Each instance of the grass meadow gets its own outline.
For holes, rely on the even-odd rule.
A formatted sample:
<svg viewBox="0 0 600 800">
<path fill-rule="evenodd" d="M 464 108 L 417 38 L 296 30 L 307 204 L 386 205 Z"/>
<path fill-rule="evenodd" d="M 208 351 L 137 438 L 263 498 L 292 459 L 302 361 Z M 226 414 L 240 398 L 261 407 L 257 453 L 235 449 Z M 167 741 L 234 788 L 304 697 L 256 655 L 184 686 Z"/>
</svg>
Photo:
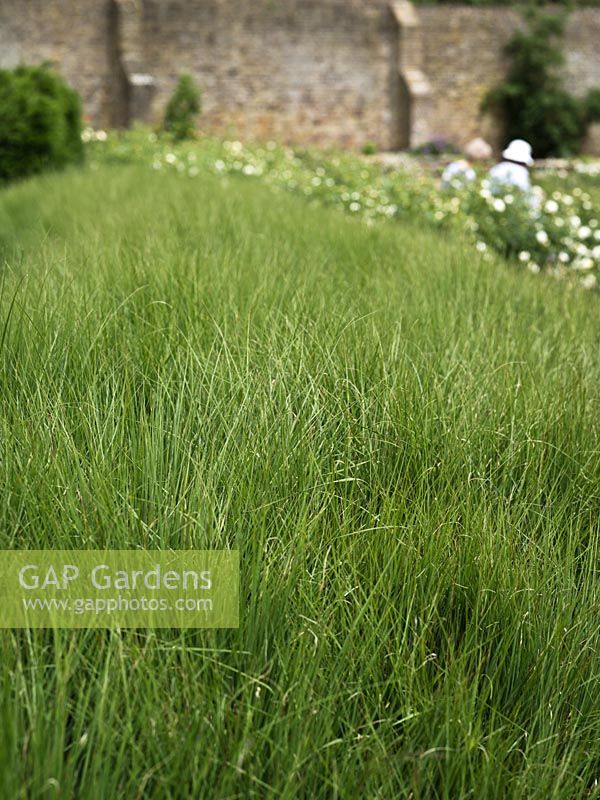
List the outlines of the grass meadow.
<svg viewBox="0 0 600 800">
<path fill-rule="evenodd" d="M 575 800 L 600 797 L 600 595 L 598 587 L 600 528 L 600 307 L 597 296 L 484 259 L 460 239 L 411 223 L 372 226 L 249 180 L 203 174 L 194 182 L 139 166 L 101 166 L 97 169 L 46 176 L 3 190 L 0 195 L 0 522 L 1 548 L 239 548 L 241 569 L 241 622 L 239 630 L 3 631 L 0 635 L 0 796 L 9 800 L 148 798 L 348 798 Z"/>
</svg>

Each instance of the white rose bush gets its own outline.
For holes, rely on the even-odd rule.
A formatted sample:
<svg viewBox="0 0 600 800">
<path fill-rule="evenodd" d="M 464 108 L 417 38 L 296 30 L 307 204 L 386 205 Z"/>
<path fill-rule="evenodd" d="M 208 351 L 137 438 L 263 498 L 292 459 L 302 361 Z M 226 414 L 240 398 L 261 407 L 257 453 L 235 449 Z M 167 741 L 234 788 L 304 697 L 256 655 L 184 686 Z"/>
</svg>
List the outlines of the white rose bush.
<svg viewBox="0 0 600 800">
<path fill-rule="evenodd" d="M 371 225 L 381 221 L 409 219 L 432 227 L 456 231 L 470 242 L 483 259 L 491 260 L 494 253 L 531 273 L 545 273 L 577 283 L 587 289 L 598 289 L 600 276 L 600 208 L 595 206 L 591 195 L 577 186 L 568 191 L 553 188 L 565 184 L 565 177 L 553 174 L 551 191 L 535 186 L 529 194 L 506 186 L 501 192 L 484 177 L 465 185 L 458 182 L 442 191 L 437 180 L 420 169 L 417 160 L 400 170 L 391 170 L 352 154 L 287 147 L 275 143 L 251 144 L 205 137 L 193 142 L 177 143 L 138 128 L 132 132 L 99 136 L 87 131 L 86 140 L 100 160 L 124 163 L 134 161 L 148 164 L 155 170 L 173 170 L 190 178 L 199 178 L 204 168 L 225 177 L 233 175 L 263 181 L 276 189 L 301 194 L 310 202 L 336 206 Z M 575 161 L 573 172 L 584 180 L 596 175 L 596 164 Z"/>
<path fill-rule="evenodd" d="M 463 189 L 459 195 L 461 212 L 469 219 L 469 227 L 478 240 L 507 259 L 523 266 L 533 273 L 545 271 L 556 277 L 575 277 L 584 288 L 596 288 L 600 263 L 600 228 L 598 216 L 589 194 L 575 187 L 571 193 L 553 191 L 549 196 L 539 187 L 534 187 L 529 196 L 517 190 L 508 191 L 502 195 L 493 195 L 489 182 L 485 179 Z"/>
</svg>

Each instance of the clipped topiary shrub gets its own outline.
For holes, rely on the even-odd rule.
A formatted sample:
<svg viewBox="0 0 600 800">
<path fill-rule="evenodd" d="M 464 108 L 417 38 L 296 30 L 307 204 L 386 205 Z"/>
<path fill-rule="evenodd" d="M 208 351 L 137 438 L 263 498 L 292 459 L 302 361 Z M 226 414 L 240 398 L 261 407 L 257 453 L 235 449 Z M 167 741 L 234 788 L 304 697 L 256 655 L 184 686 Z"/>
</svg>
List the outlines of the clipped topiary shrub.
<svg viewBox="0 0 600 800">
<path fill-rule="evenodd" d="M 201 113 L 201 94 L 190 74 L 182 74 L 179 78 L 176 88 L 166 107 L 164 122 L 164 129 L 172 135 L 175 139 L 180 140 L 194 137 L 196 117 Z"/>
<path fill-rule="evenodd" d="M 38 66 L 20 66 L 13 70 L 0 70 L 0 181 L 12 180 L 51 169 L 58 169 L 72 163 L 80 163 L 83 159 L 83 145 L 81 137 L 81 106 L 78 94 L 46 65 Z"/>
</svg>

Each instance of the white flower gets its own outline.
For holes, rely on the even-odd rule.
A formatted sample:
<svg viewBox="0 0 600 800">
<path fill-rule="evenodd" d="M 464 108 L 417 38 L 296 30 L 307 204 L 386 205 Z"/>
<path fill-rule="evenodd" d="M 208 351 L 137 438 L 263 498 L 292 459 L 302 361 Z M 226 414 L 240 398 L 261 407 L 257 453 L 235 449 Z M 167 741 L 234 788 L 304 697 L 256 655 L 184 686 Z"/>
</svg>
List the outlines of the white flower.
<svg viewBox="0 0 600 800">
<path fill-rule="evenodd" d="M 165 157 L 165 161 L 170 164 L 172 164 L 176 163 L 177 159 L 176 155 L 172 153 L 167 153 Z"/>
<path fill-rule="evenodd" d="M 594 231 L 594 238 L 596 241 L 600 241 L 600 229 L 598 229 Z"/>
<path fill-rule="evenodd" d="M 572 264 L 572 267 L 577 270 L 586 270 L 594 268 L 594 259 L 587 257 L 577 258 Z"/>
<path fill-rule="evenodd" d="M 522 262 L 528 262 L 530 259 L 531 255 L 529 251 L 521 251 L 518 256 L 519 260 Z"/>
<path fill-rule="evenodd" d="M 578 231 L 578 235 L 580 239 L 586 239 L 590 237 L 592 233 L 592 231 L 590 227 L 584 225 L 580 227 Z"/>
<path fill-rule="evenodd" d="M 536 238 L 539 244 L 545 245 L 548 244 L 549 240 L 548 234 L 543 230 L 540 230 L 536 232 Z"/>
<path fill-rule="evenodd" d="M 508 205 L 512 204 L 514 200 L 514 196 L 511 194 L 506 194 L 504 198 L 505 203 Z"/>
<path fill-rule="evenodd" d="M 495 211 L 500 212 L 500 213 L 505 211 L 506 207 L 506 206 L 505 202 L 501 199 L 497 198 L 493 200 L 493 207 Z"/>
<path fill-rule="evenodd" d="M 107 135 L 106 131 L 102 130 L 97 130 L 99 131 L 96 131 L 95 137 L 97 141 L 106 141 L 107 139 Z"/>
<path fill-rule="evenodd" d="M 220 159 L 215 162 L 215 169 L 220 172 L 224 170 L 225 168 L 225 163 L 221 160 Z"/>
<path fill-rule="evenodd" d="M 583 277 L 580 282 L 583 287 L 584 288 L 589 290 L 595 288 L 597 284 L 597 280 L 596 275 L 590 274 Z"/>
<path fill-rule="evenodd" d="M 575 215 L 574 215 L 569 218 L 569 222 L 572 228 L 577 229 L 581 226 L 581 220 L 579 216 Z"/>
<path fill-rule="evenodd" d="M 564 195 L 562 199 L 564 204 L 570 207 L 573 203 L 573 198 L 569 195 Z"/>
<path fill-rule="evenodd" d="M 530 272 L 536 274 L 540 272 L 540 266 L 536 263 L 532 261 L 530 261 L 527 266 Z"/>
<path fill-rule="evenodd" d="M 564 224 L 564 219 L 560 217 L 556 217 L 554 220 L 554 224 L 558 227 L 563 227 L 565 223 Z"/>
<path fill-rule="evenodd" d="M 481 241 L 476 242 L 476 247 L 479 252 L 484 252 L 487 250 L 487 246 L 485 242 Z"/>
<path fill-rule="evenodd" d="M 357 202 L 351 202 L 349 206 L 350 211 L 357 212 L 360 210 L 360 204 Z"/>
<path fill-rule="evenodd" d="M 545 205 L 544 208 L 547 213 L 553 214 L 557 212 L 559 208 L 558 203 L 554 200 L 548 200 Z"/>
<path fill-rule="evenodd" d="M 562 263 L 567 263 L 570 261 L 570 257 L 568 253 L 564 251 L 560 251 L 558 255 L 558 260 Z"/>
</svg>

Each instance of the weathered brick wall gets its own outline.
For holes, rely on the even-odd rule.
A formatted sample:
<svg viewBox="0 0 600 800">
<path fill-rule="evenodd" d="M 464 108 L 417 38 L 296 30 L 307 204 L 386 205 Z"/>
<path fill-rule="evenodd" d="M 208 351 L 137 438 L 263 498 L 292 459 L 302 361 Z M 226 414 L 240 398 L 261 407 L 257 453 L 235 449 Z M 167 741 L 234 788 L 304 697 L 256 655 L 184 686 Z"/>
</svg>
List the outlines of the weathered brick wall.
<svg viewBox="0 0 600 800">
<path fill-rule="evenodd" d="M 107 124 L 112 121 L 116 83 L 116 60 L 110 48 L 114 38 L 111 29 L 115 23 L 112 4 L 107 0 L 0 0 L 0 67 L 11 67 L 21 63 L 37 63 L 48 61 L 54 64 L 69 83 L 77 89 L 84 99 L 86 113 L 94 120 Z"/>
<path fill-rule="evenodd" d="M 0 0 L 0 65 L 51 60 L 83 96 L 86 112 L 97 125 L 121 124 L 139 113 L 157 121 L 181 71 L 192 72 L 203 91 L 203 126 L 249 137 L 272 137 L 301 142 L 333 143 L 355 147 L 370 141 L 389 149 L 441 135 L 460 144 L 480 133 L 498 143 L 497 131 L 479 117 L 479 103 L 488 88 L 499 82 L 506 68 L 501 48 L 519 23 L 519 14 L 505 7 L 421 6 L 416 13 L 405 0 L 149 0 Z M 576 10 L 569 18 L 566 42 L 568 86 L 578 95 L 600 82 L 600 8 Z"/>
<path fill-rule="evenodd" d="M 397 144 L 398 104 L 393 95 L 398 91 L 394 48 L 398 30 L 385 0 L 254 0 L 248 3 L 237 0 L 145 0 L 143 7 L 143 30 L 148 71 L 159 77 L 154 109 L 159 115 L 180 71 L 192 71 L 204 92 L 203 126 L 236 128 L 241 135 L 274 136 L 308 142 L 333 141 L 350 146 L 371 141 L 388 148 Z"/>
<path fill-rule="evenodd" d="M 480 103 L 487 91 L 501 80 L 507 66 L 502 50 L 505 43 L 520 24 L 521 16 L 510 8 L 477 8 L 466 6 L 440 7 L 426 6 L 419 9 L 423 46 L 423 57 L 426 70 L 433 92 L 433 101 L 428 126 L 432 135 L 442 135 L 460 144 L 464 143 L 474 136 L 482 134 L 498 145 L 498 133 L 490 119 L 481 119 L 479 113 Z M 588 8 L 575 11 L 569 16 L 564 47 L 566 59 L 565 74 L 568 89 L 581 97 L 592 86 L 600 86 L 600 10 Z"/>
</svg>

